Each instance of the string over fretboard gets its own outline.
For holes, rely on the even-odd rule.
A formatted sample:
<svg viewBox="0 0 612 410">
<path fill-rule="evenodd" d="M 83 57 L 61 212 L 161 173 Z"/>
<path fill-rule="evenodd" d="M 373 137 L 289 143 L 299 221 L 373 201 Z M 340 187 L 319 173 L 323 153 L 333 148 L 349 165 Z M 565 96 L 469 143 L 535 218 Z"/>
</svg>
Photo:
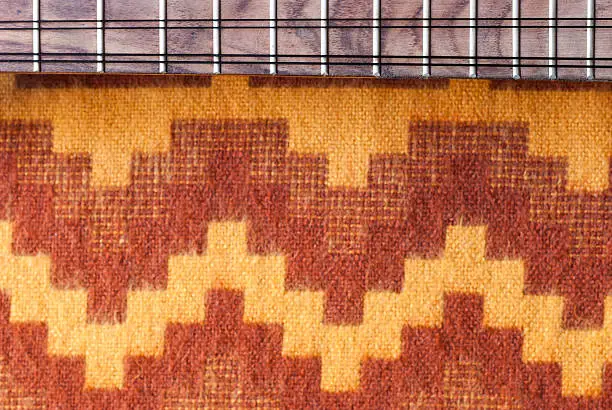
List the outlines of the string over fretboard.
<svg viewBox="0 0 612 410">
<path fill-rule="evenodd" d="M 23 0 L 23 5 L 5 7 L 0 13 L 0 71 L 91 72 L 290 74 L 297 75 L 366 75 L 390 77 L 456 77 L 590 79 L 612 79 L 612 0 L 538 0 L 534 1 L 508 0 L 301 0 L 255 0 L 247 2 L 236 0 L 165 0 L 149 1 L 93 0 L 68 4 L 66 0 Z"/>
</svg>

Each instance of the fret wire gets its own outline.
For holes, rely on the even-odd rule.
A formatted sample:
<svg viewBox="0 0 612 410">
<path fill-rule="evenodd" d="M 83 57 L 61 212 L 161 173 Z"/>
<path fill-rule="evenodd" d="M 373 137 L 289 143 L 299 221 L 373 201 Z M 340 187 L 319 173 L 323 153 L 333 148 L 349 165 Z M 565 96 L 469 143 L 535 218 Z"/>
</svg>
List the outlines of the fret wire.
<svg viewBox="0 0 612 410">
<path fill-rule="evenodd" d="M 277 45 L 277 0 L 270 0 L 270 8 L 269 12 L 270 16 L 269 26 L 270 28 L 269 32 L 270 38 L 269 40 L 270 44 L 270 65 L 269 70 L 270 74 L 277 74 L 277 52 L 278 54 Z"/>
<path fill-rule="evenodd" d="M 32 40 L 33 62 L 33 71 L 37 72 L 41 71 L 40 50 L 41 43 L 40 32 L 40 0 L 33 0 L 32 7 Z"/>
<path fill-rule="evenodd" d="M 470 58 L 469 77 L 475 78 L 477 74 L 477 30 L 476 26 L 477 10 L 477 0 L 470 0 L 469 7 L 470 20 L 469 39 L 469 52 Z"/>
<path fill-rule="evenodd" d="M 556 67 L 557 63 L 556 59 L 557 55 L 557 43 L 556 45 L 557 37 L 556 23 L 557 11 L 557 0 L 549 0 L 549 27 L 548 31 L 549 55 L 549 64 L 548 77 L 551 79 L 557 79 L 557 71 Z"/>
<path fill-rule="evenodd" d="M 328 75 L 329 73 L 327 57 L 328 53 L 328 19 L 329 15 L 328 10 L 328 0 L 321 0 L 321 17 L 320 21 L 321 27 L 321 75 Z"/>
<path fill-rule="evenodd" d="M 512 0 L 512 50 L 513 60 L 512 75 L 514 79 L 520 79 L 521 76 L 520 57 L 520 0 Z"/>
<path fill-rule="evenodd" d="M 167 4 L 166 0 L 159 0 L 159 61 L 159 72 L 163 73 L 167 72 L 167 60 L 166 56 L 167 52 L 167 32 L 166 28 L 167 8 Z"/>
<path fill-rule="evenodd" d="M 587 58 L 586 63 L 586 75 L 587 79 L 594 79 L 595 77 L 594 67 L 593 60 L 595 52 L 595 28 L 596 24 L 595 19 L 595 4 L 596 0 L 587 0 L 587 37 L 586 48 L 587 46 L 586 55 Z"/>
<path fill-rule="evenodd" d="M 220 26 L 221 10 L 220 0 L 212 0 L 213 2 L 212 8 L 213 20 L 213 74 L 221 74 L 221 30 Z"/>
<path fill-rule="evenodd" d="M 431 7 L 430 0 L 423 0 L 423 8 L 422 25 L 423 29 L 422 38 L 422 52 L 423 56 L 422 69 L 422 75 L 425 77 L 429 77 L 431 74 L 430 63 L 430 58 L 429 58 L 431 47 L 430 31 L 431 19 Z"/>
<path fill-rule="evenodd" d="M 373 62 L 372 71 L 373 76 L 381 76 L 381 61 L 380 57 L 381 51 L 381 7 L 381 0 L 373 0 L 373 4 L 372 35 L 373 36 L 372 43 L 373 47 L 372 48 L 373 55 L 372 64 Z"/>
<path fill-rule="evenodd" d="M 96 72 L 105 72 L 104 51 L 104 45 L 105 41 L 104 37 L 105 15 L 105 7 L 104 0 L 97 0 L 96 3 L 96 55 L 97 53 L 96 60 Z"/>
</svg>

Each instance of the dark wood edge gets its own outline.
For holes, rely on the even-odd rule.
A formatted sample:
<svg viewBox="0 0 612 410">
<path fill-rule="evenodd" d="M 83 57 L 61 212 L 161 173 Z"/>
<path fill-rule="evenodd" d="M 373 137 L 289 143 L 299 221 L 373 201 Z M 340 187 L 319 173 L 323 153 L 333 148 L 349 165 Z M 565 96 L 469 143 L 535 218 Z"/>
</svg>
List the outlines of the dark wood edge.
<svg viewBox="0 0 612 410">
<path fill-rule="evenodd" d="M 490 88 L 493 90 L 507 90 L 530 91 L 589 91 L 608 92 L 612 91 L 612 82 L 600 81 L 578 81 L 556 80 L 490 80 Z"/>
<path fill-rule="evenodd" d="M 330 77 L 286 76 L 262 76 L 249 76 L 249 86 L 255 88 L 359 88 L 425 88 L 444 89 L 449 87 L 449 79 L 438 78 L 432 79 L 409 78 L 405 79 L 395 79 L 371 77 Z"/>
<path fill-rule="evenodd" d="M 102 74 L 82 73 L 78 74 L 64 73 L 38 73 L 36 74 L 16 74 L 15 79 L 16 88 L 26 89 L 49 88 L 134 88 L 153 87 L 157 88 L 172 87 L 211 87 L 211 75 L 188 75 L 180 74 L 176 75 L 160 74 Z"/>
</svg>

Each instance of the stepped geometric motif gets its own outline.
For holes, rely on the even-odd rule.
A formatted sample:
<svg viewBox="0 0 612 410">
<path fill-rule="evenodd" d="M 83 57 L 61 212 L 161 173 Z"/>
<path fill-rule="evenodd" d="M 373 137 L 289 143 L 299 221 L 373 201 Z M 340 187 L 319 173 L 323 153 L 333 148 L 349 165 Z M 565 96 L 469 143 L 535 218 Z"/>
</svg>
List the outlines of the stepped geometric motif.
<svg viewBox="0 0 612 410">
<path fill-rule="evenodd" d="M 33 88 L 4 91 L 20 108 L 0 108 L 0 180 L 0 395 L 0 401 L 33 408 L 103 408 L 110 400 L 120 408 L 447 408 L 606 408 L 612 406 L 612 144 L 605 114 L 600 125 L 584 125 L 594 136 L 565 149 L 542 132 L 546 120 L 521 104 L 528 92 L 562 110 L 564 90 L 513 90 L 493 85 L 485 98 L 482 83 L 472 86 L 447 81 L 428 88 L 409 83 L 373 88 L 345 80 L 317 89 L 326 102 L 343 86 L 354 107 L 329 107 L 329 127 L 315 125 L 328 120 L 312 113 L 313 85 L 251 79 L 245 89 L 238 80 L 214 80 L 174 91 L 194 98 L 151 121 L 152 130 L 167 120 L 168 141 L 129 131 L 124 142 L 105 139 L 122 131 L 109 122 L 110 108 L 88 107 L 82 118 L 101 112 L 105 120 L 95 125 L 109 145 L 99 146 L 64 130 L 75 121 L 58 117 L 58 106 L 31 120 L 25 110 L 35 95 L 90 99 L 89 90 Z M 450 115 L 442 93 L 477 108 L 471 97 L 489 100 L 490 117 L 482 106 L 472 119 Z M 387 96 L 401 108 L 388 125 L 367 100 Z M 221 97 L 232 91 L 261 105 L 239 116 Z M 264 99 L 274 91 L 291 104 L 305 97 L 304 118 Z M 409 98 L 427 95 L 442 113 L 404 114 L 418 110 Z M 607 92 L 578 90 L 577 99 L 611 101 Z M 155 101 L 166 92 L 154 87 L 127 90 Z M 519 105 L 514 118 L 496 99 L 503 94 Z M 366 111 L 381 132 L 355 118 Z M 124 103 L 118 88 L 99 91 Z M 144 110 L 132 125 L 146 131 Z M 352 125 L 357 131 L 353 142 L 346 136 Z M 218 98 L 219 111 L 212 111 L 211 97 Z"/>
</svg>

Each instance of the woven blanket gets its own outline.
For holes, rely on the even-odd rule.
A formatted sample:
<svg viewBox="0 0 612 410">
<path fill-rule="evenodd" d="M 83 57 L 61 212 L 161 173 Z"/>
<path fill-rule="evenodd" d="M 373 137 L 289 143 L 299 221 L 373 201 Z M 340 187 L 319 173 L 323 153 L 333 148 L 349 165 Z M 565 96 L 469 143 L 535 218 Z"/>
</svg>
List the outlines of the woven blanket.
<svg viewBox="0 0 612 410">
<path fill-rule="evenodd" d="M 612 86 L 608 84 L 466 80 L 370 80 L 351 78 L 323 78 L 89 75 L 16 75 L 0 74 L 0 408 L 5 409 L 592 409 L 612 409 Z"/>
</svg>

